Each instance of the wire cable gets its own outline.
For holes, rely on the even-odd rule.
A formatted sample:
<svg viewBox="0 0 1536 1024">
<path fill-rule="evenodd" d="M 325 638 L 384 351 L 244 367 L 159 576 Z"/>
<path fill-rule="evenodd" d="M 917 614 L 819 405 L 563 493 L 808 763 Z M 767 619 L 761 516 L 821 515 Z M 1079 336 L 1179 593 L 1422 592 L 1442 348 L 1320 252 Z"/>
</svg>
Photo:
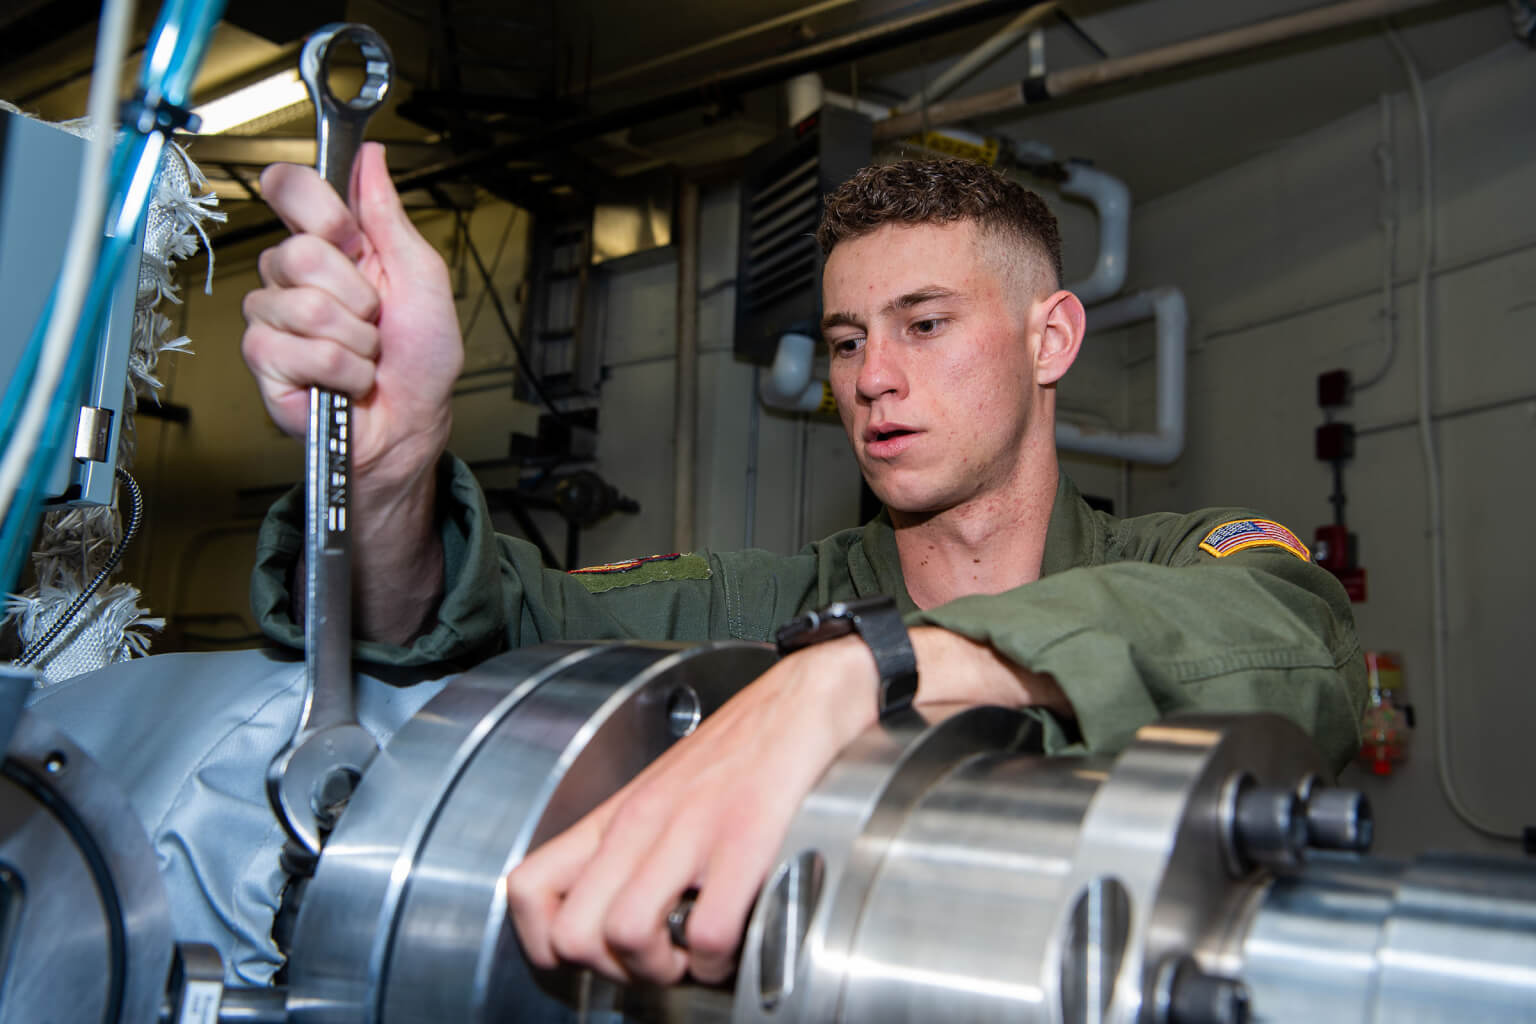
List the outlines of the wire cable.
<svg viewBox="0 0 1536 1024">
<path fill-rule="evenodd" d="M 4 418 L 11 441 L 0 464 L 0 509 L 10 509 L 26 470 L 37 451 L 49 407 L 53 403 L 87 297 L 102 238 L 102 228 L 108 193 L 106 182 L 115 133 L 117 93 L 134 6 L 131 0 L 110 0 L 103 14 L 87 108 L 93 132 L 87 143 L 63 268 L 53 301 L 43 314 L 48 321 L 34 375 L 31 367 L 19 367 L 12 384 L 26 387 L 27 401 L 12 431 L 9 414 Z"/>
<path fill-rule="evenodd" d="M 1486 824 L 1463 803 L 1455 787 L 1451 766 L 1447 660 L 1448 626 L 1443 491 L 1433 426 L 1430 289 L 1434 254 L 1435 193 L 1433 172 L 1434 150 L 1432 128 L 1419 69 L 1396 30 L 1389 26 L 1386 34 L 1408 78 L 1418 122 L 1421 187 L 1421 245 L 1417 291 L 1418 385 L 1418 427 L 1425 472 L 1429 523 L 1432 624 L 1431 634 L 1435 712 L 1434 733 L 1438 777 L 1443 794 L 1454 814 L 1476 832 L 1501 840 L 1519 840 L 1522 834 Z"/>
<path fill-rule="evenodd" d="M 108 194 L 111 198 L 101 243 L 82 312 L 72 336 L 55 398 L 48 403 L 46 417 L 34 456 L 26 461 L 20 484 L 0 510 L 0 589 L 12 589 L 20 573 L 56 453 L 64 449 L 66 435 L 79 413 L 75 402 L 58 400 L 58 396 L 74 396 L 84 388 L 96 347 L 93 342 L 104 321 L 105 311 L 129 253 L 137 248 L 137 237 L 149 206 L 169 131 L 187 121 L 186 101 L 202 55 L 225 5 L 222 0 L 165 0 L 146 49 L 136 94 L 126 107 L 127 131 L 114 153 Z M 56 285 L 43 322 L 51 322 L 58 292 Z"/>
<path fill-rule="evenodd" d="M 535 392 L 554 417 L 561 423 L 569 424 L 569 417 L 557 407 L 545 389 L 543 383 L 534 370 L 531 362 L 512 324 L 493 282 L 489 271 L 471 237 L 462 211 L 455 210 L 455 215 L 461 223 L 467 248 L 484 283 L 485 289 L 513 348 L 517 361 Z"/>
<path fill-rule="evenodd" d="M 1379 223 L 1383 233 L 1381 304 L 1382 357 L 1377 369 L 1352 385 L 1351 391 L 1357 393 L 1375 386 L 1384 379 L 1395 361 L 1398 341 L 1395 295 L 1397 231 L 1397 187 L 1395 171 L 1394 119 L 1391 96 L 1383 94 L 1379 99 L 1380 123 L 1380 137 L 1375 153 L 1379 173 L 1380 201 Z"/>
<path fill-rule="evenodd" d="M 122 536 L 97 574 L 60 616 L 43 636 L 29 645 L 15 663 L 19 665 L 32 664 L 43 655 L 79 614 L 89 600 L 119 564 L 127 547 L 137 533 L 142 521 L 144 502 L 142 492 L 134 478 L 120 466 L 116 468 L 116 476 L 129 489 L 131 500 L 130 515 Z"/>
<path fill-rule="evenodd" d="M 490 273 L 492 277 L 500 267 L 513 229 L 522 211 L 517 207 L 512 207 L 510 215 L 498 242 L 497 248 L 490 265 Z M 466 338 L 471 334 L 477 324 L 487 297 L 491 290 L 488 286 L 478 297 L 464 326 L 462 332 Z M 459 218 L 460 229 L 467 240 L 469 227 L 467 219 Z"/>
</svg>

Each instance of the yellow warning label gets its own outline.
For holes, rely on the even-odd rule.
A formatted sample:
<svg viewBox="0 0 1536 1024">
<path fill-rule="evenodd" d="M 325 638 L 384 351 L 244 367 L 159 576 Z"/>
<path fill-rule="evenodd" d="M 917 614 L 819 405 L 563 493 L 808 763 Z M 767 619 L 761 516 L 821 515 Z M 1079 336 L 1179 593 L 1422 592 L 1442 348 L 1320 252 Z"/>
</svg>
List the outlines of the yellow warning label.
<svg viewBox="0 0 1536 1024">
<path fill-rule="evenodd" d="M 959 138 L 941 131 L 931 131 L 910 137 L 908 141 L 912 144 L 951 156 L 991 166 L 995 164 L 1001 151 L 997 138 L 985 138 L 979 145 L 969 140 Z"/>
</svg>

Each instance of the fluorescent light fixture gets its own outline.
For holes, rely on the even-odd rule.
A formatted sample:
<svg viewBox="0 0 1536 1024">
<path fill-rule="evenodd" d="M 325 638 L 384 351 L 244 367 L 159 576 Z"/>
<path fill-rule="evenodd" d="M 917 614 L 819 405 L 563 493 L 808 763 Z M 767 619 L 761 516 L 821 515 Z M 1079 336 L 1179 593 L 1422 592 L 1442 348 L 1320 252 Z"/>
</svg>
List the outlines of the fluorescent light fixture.
<svg viewBox="0 0 1536 1024">
<path fill-rule="evenodd" d="M 307 101 L 307 91 L 296 70 L 290 69 L 247 86 L 220 98 L 194 108 L 193 112 L 201 118 L 200 134 L 207 135 L 220 133 L 261 119 L 269 115 Z"/>
</svg>

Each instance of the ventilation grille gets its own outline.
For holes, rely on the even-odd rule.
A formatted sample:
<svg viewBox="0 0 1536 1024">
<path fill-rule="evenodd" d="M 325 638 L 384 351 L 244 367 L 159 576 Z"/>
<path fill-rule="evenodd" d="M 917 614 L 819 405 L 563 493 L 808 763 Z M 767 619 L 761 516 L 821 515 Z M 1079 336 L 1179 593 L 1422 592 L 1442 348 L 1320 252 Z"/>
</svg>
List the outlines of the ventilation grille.
<svg viewBox="0 0 1536 1024">
<path fill-rule="evenodd" d="M 750 198 L 746 218 L 747 235 L 744 241 L 744 278 L 739 295 L 748 313 L 759 311 L 797 292 L 813 289 L 817 285 L 818 263 L 814 236 L 820 213 L 821 196 L 818 154 L 813 150 L 781 176 L 766 183 Z"/>
<path fill-rule="evenodd" d="M 739 217 L 735 354 L 746 361 L 764 366 L 771 364 L 781 336 L 787 331 L 816 332 L 820 316 L 821 253 L 814 237 L 826 194 L 871 160 L 872 129 L 869 121 L 850 111 L 828 106 L 795 126 L 792 131 L 750 154 L 743 169 Z"/>
</svg>

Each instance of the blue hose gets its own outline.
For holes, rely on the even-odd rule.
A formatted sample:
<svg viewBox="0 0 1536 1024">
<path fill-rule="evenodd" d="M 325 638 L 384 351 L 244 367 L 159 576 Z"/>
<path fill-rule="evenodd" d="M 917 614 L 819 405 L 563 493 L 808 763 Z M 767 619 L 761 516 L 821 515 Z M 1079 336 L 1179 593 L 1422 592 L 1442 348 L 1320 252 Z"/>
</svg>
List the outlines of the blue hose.
<svg viewBox="0 0 1536 1024">
<path fill-rule="evenodd" d="M 111 295 L 147 213 L 170 122 L 160 116 L 170 110 L 185 109 L 191 85 L 226 0 L 167 0 L 153 29 L 140 74 L 140 107 L 154 115 L 149 123 L 125 124 L 125 135 L 115 149 L 110 184 L 113 200 L 108 210 L 108 228 L 71 345 L 71 349 L 36 452 L 0 526 L 0 580 L 7 592 L 15 589 L 42 508 L 44 486 L 74 420 Z M 13 424 L 19 403 L 31 385 L 41 353 L 41 343 L 57 297 L 52 294 L 0 405 L 0 422 Z"/>
</svg>

